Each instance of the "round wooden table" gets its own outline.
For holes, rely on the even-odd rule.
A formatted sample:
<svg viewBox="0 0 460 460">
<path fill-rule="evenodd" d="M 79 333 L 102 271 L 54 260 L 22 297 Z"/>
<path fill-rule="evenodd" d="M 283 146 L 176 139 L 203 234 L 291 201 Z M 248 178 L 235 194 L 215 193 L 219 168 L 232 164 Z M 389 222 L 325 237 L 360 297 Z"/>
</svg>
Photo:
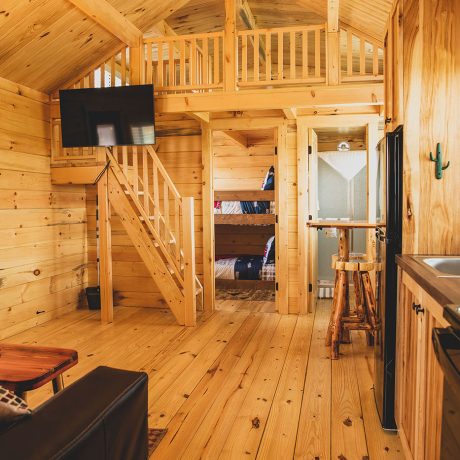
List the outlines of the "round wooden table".
<svg viewBox="0 0 460 460">
<path fill-rule="evenodd" d="M 360 329 L 369 332 L 374 330 L 376 326 L 375 303 L 375 298 L 367 269 L 360 271 L 359 262 L 354 262 L 356 269 L 353 277 L 356 297 L 356 310 L 354 315 L 350 314 L 348 274 L 345 264 L 350 264 L 350 229 L 374 229 L 378 224 L 360 221 L 323 220 L 319 221 L 308 221 L 307 227 L 320 229 L 327 228 L 335 228 L 339 231 L 338 240 L 338 256 L 336 265 L 341 266 L 336 271 L 331 317 L 326 339 L 326 345 L 332 345 L 331 354 L 332 359 L 338 359 L 340 341 L 349 342 L 349 329 Z M 368 263 L 368 267 L 374 265 Z"/>
</svg>

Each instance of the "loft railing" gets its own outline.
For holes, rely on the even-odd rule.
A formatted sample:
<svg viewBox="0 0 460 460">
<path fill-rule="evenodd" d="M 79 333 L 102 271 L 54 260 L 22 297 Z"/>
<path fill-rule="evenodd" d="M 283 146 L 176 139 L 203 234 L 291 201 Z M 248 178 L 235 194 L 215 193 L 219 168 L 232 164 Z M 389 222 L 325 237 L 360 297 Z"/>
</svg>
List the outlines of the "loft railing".
<svg viewBox="0 0 460 460">
<path fill-rule="evenodd" d="M 145 67 L 145 83 L 153 83 L 157 92 L 185 91 L 198 92 L 209 91 L 223 88 L 223 32 L 177 36 L 167 36 L 159 38 L 144 39 Z"/>
<path fill-rule="evenodd" d="M 309 84 L 320 84 L 326 82 L 326 24 L 314 26 L 301 26 L 267 29 L 239 31 L 237 35 L 238 39 L 238 84 L 239 88 L 252 87 Z"/>
<path fill-rule="evenodd" d="M 247 30 L 237 32 L 235 42 L 236 64 L 232 70 L 225 59 L 224 32 L 152 38 L 145 39 L 141 51 L 141 64 L 137 69 L 137 82 L 153 83 L 156 93 L 164 94 L 224 91 L 225 75 L 236 75 L 236 90 L 303 85 L 324 85 L 328 83 L 327 69 L 328 65 L 326 24 L 309 26 L 297 26 L 282 28 Z M 342 28 L 339 34 L 340 75 L 337 83 L 342 84 L 356 82 L 383 82 L 383 48 L 378 42 L 353 30 Z M 135 79 L 132 67 L 132 48 L 122 48 L 112 56 L 97 64 L 88 72 L 79 76 L 68 88 L 91 88 L 129 85 Z M 54 94 L 51 119 L 52 141 L 52 164 L 63 164 L 74 161 L 85 162 L 97 161 L 98 157 L 105 158 L 96 148 L 76 148 L 68 149 L 62 147 L 59 107 L 57 103 L 58 95 Z"/>
<path fill-rule="evenodd" d="M 354 82 L 375 81 L 379 82 L 383 81 L 384 75 L 383 63 L 384 57 L 384 51 L 382 46 L 374 40 L 363 36 L 356 32 L 342 28 L 340 34 L 341 82 Z"/>
<path fill-rule="evenodd" d="M 126 86 L 130 84 L 131 80 L 131 69 L 129 63 L 129 48 L 125 47 L 109 58 L 95 65 L 90 71 L 80 77 L 68 87 L 75 89 L 86 88 L 99 88 L 121 86 Z M 103 163 L 105 160 L 105 149 L 88 147 L 82 148 L 65 148 L 62 146 L 61 125 L 61 120 L 59 110 L 59 106 L 55 103 L 58 99 L 57 93 L 53 95 L 54 103 L 51 108 L 52 110 L 51 117 L 51 159 L 53 163 L 67 162 L 75 160 L 88 162 L 95 161 L 100 158 Z"/>
</svg>

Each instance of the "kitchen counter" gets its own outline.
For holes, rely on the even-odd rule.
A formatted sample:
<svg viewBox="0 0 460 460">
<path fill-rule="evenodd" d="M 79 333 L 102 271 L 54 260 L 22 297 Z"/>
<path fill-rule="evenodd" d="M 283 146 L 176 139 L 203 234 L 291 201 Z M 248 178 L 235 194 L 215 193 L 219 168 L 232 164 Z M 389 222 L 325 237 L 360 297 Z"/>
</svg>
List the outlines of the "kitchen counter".
<svg viewBox="0 0 460 460">
<path fill-rule="evenodd" d="M 396 260 L 397 264 L 440 305 L 444 306 L 448 304 L 455 304 L 460 305 L 460 278 L 439 277 L 427 266 L 420 260 L 418 260 L 419 255 L 415 256 L 411 255 L 397 255 Z M 439 257 L 430 255 L 425 257 Z"/>
</svg>

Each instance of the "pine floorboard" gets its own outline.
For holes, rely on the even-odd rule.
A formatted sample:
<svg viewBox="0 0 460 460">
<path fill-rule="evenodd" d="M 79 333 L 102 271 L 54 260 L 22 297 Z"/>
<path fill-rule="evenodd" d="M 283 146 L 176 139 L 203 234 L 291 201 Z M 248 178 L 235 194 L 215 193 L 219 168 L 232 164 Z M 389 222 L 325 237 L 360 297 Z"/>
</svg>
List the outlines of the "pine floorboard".
<svg viewBox="0 0 460 460">
<path fill-rule="evenodd" d="M 364 334 L 353 331 L 351 344 L 342 346 L 339 361 L 331 361 L 324 343 L 330 306 L 330 301 L 319 301 L 316 313 L 303 316 L 281 316 L 273 312 L 273 302 L 250 302 L 238 300 L 218 301 L 218 310 L 208 318 L 200 317 L 196 329 L 177 326 L 172 315 L 166 310 L 142 308 L 116 308 L 114 324 L 100 325 L 98 312 L 76 311 L 9 338 L 7 342 L 73 348 L 79 352 L 79 364 L 65 373 L 65 383 L 70 384 L 98 365 L 145 371 L 149 376 L 149 427 L 167 428 L 168 432 L 151 458 L 156 459 L 292 459 L 327 460 L 404 459 L 397 434 L 387 433 L 381 429 L 375 407 L 372 385 L 373 361 L 372 349 L 367 347 Z M 29 393 L 28 400 L 31 407 L 36 407 L 52 395 L 51 384 Z"/>
</svg>

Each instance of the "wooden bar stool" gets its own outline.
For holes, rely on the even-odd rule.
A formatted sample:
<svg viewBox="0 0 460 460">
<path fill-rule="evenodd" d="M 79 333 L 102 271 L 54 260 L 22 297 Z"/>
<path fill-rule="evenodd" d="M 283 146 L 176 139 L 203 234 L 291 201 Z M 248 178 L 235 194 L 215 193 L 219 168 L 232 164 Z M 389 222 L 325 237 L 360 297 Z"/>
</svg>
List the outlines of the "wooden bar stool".
<svg viewBox="0 0 460 460">
<path fill-rule="evenodd" d="M 332 346 L 331 353 L 332 359 L 338 359 L 340 343 L 349 343 L 349 331 L 354 330 L 366 330 L 367 342 L 371 346 L 374 333 L 378 327 L 376 316 L 375 297 L 370 278 L 369 272 L 376 268 L 375 264 L 364 259 L 364 255 L 361 254 L 356 257 L 350 256 L 349 260 L 339 260 L 333 256 L 333 267 L 336 271 L 336 280 L 333 303 L 330 322 L 326 338 L 326 346 Z M 352 273 L 354 292 L 355 290 L 355 307 L 353 311 L 350 308 L 348 294 L 348 273 Z"/>
<path fill-rule="evenodd" d="M 368 222 L 337 221 L 323 220 L 321 221 L 309 221 L 306 227 L 319 229 L 330 228 L 336 228 L 339 234 L 338 255 L 333 256 L 333 268 L 336 272 L 334 295 L 331 313 L 331 317 L 326 338 L 326 346 L 332 346 L 331 359 L 338 359 L 340 343 L 350 341 L 350 330 L 365 330 L 368 334 L 368 344 L 378 326 L 375 313 L 375 298 L 368 272 L 378 267 L 372 261 L 368 261 L 360 254 L 350 254 L 349 247 L 349 235 L 351 229 L 374 229 L 376 224 Z M 348 284 L 349 272 L 353 274 L 356 304 L 354 310 L 350 311 Z"/>
</svg>

